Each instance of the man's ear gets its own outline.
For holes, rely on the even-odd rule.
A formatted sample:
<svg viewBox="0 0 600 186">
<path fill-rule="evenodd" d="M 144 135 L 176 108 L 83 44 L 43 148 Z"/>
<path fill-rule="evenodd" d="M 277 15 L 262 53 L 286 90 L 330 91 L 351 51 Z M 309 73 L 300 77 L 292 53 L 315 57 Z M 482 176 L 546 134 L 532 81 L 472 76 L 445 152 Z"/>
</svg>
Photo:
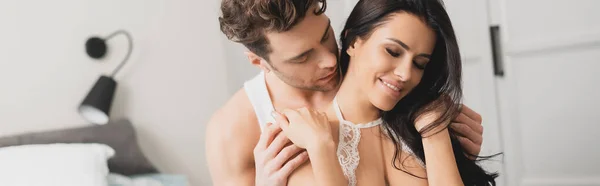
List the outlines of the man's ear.
<svg viewBox="0 0 600 186">
<path fill-rule="evenodd" d="M 252 52 L 249 51 L 245 52 L 245 53 L 252 65 L 256 66 L 265 72 L 270 72 L 270 67 L 268 63 L 261 57 Z"/>
</svg>

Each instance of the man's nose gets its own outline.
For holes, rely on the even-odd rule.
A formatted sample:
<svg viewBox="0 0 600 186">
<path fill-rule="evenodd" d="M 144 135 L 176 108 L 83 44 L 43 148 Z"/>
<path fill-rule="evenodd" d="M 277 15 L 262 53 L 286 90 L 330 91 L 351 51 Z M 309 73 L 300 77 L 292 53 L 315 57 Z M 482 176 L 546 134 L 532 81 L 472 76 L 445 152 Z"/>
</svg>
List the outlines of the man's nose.
<svg viewBox="0 0 600 186">
<path fill-rule="evenodd" d="M 323 69 L 330 68 L 335 68 L 335 67 L 337 64 L 337 59 L 336 54 L 327 51 L 323 51 L 320 56 L 321 56 L 321 58 L 319 62 L 319 67 Z"/>
</svg>

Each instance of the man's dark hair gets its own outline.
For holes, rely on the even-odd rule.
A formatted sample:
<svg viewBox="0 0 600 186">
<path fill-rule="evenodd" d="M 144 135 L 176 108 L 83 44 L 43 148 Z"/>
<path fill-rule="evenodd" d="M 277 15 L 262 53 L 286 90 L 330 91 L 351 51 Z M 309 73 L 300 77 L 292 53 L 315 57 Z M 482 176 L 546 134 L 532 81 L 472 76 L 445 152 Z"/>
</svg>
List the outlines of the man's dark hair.
<svg viewBox="0 0 600 186">
<path fill-rule="evenodd" d="M 221 31 L 226 35 L 228 39 L 242 44 L 252 52 L 265 59 L 268 60 L 268 55 L 272 51 L 269 46 L 269 42 L 264 33 L 273 32 L 281 32 L 288 31 L 301 21 L 302 21 L 313 5 L 320 4 L 320 9 L 309 13 L 314 13 L 318 15 L 322 14 L 326 8 L 326 0 L 223 0 L 221 4 L 222 15 L 219 19 L 220 27 Z"/>
</svg>

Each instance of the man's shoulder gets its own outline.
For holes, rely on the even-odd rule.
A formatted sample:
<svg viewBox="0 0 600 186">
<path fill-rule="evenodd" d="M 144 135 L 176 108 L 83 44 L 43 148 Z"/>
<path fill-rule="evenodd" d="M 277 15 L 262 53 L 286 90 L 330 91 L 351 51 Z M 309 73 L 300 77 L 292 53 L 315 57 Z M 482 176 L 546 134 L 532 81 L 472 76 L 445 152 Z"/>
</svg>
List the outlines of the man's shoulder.
<svg viewBox="0 0 600 186">
<path fill-rule="evenodd" d="M 221 183 L 229 179 L 246 179 L 250 180 L 254 177 L 253 173 L 254 163 L 253 151 L 260 137 L 260 128 L 252 107 L 249 100 L 246 95 L 243 89 L 238 91 L 219 109 L 214 113 L 207 126 L 206 131 L 206 153 L 208 164 L 214 179 Z"/>
<path fill-rule="evenodd" d="M 254 114 L 254 110 L 251 103 L 249 98 L 246 93 L 245 89 L 242 88 L 237 91 L 221 108 L 217 110 L 216 115 L 237 116 L 245 115 L 250 116 L 257 118 Z M 230 117 L 225 117 L 228 118 L 232 118 Z"/>
<path fill-rule="evenodd" d="M 212 133 L 217 133 L 226 140 L 228 139 L 232 139 L 247 138 L 260 135 L 260 126 L 258 125 L 258 121 L 251 103 L 244 89 L 242 88 L 235 93 L 226 103 L 213 114 L 208 124 L 207 132 Z M 247 134 L 243 136 L 238 136 L 241 134 Z M 257 134 L 255 135 L 247 135 L 249 134 Z"/>
</svg>

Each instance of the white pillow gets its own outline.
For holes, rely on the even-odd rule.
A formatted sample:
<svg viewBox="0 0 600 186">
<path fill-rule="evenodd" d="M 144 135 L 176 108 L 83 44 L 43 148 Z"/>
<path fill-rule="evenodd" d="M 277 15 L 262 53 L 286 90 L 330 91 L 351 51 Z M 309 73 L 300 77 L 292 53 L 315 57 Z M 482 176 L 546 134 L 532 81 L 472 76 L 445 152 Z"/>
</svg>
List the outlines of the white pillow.
<svg viewBox="0 0 600 186">
<path fill-rule="evenodd" d="M 162 183 L 156 180 L 152 179 L 148 177 L 139 177 L 133 178 L 118 174 L 112 173 L 111 172 L 108 176 L 107 180 L 109 185 L 113 186 L 164 186 Z"/>
<path fill-rule="evenodd" d="M 5 186 L 107 186 L 107 176 L 109 172 L 107 165 L 107 160 L 113 156 L 115 152 L 111 147 L 103 144 L 49 144 L 45 145 L 29 145 L 0 148 L 0 185 Z"/>
</svg>

